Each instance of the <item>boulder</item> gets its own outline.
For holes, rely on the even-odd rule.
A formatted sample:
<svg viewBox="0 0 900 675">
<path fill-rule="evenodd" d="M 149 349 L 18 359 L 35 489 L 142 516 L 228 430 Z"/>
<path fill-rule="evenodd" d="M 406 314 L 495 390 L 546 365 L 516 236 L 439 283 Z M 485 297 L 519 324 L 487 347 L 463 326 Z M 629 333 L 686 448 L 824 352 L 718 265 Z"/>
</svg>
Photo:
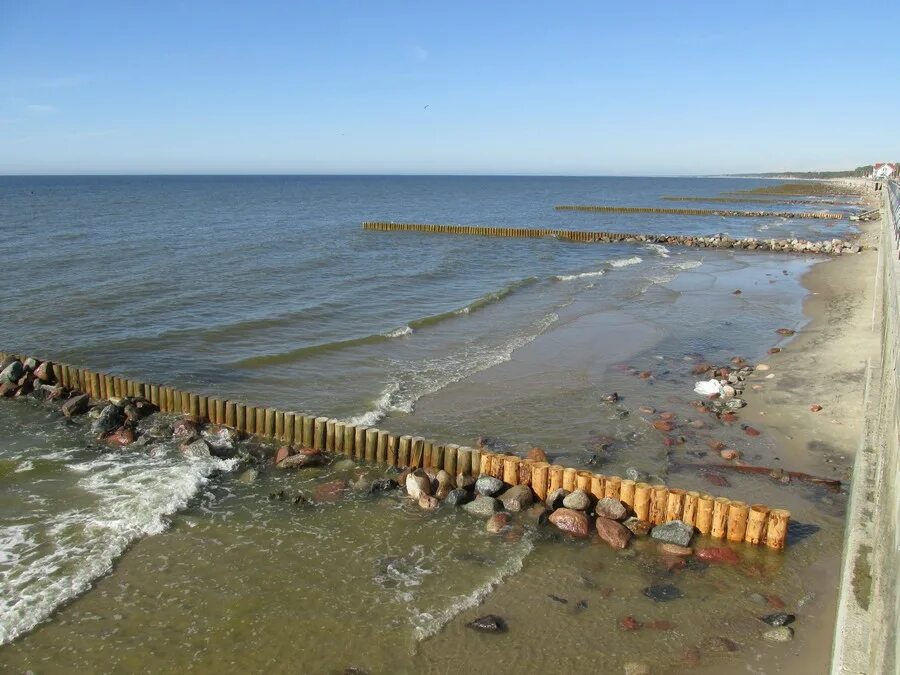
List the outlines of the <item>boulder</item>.
<svg viewBox="0 0 900 675">
<path fill-rule="evenodd" d="M 440 504 L 439 500 L 423 492 L 419 494 L 418 501 L 418 506 L 422 509 L 428 511 L 436 510 Z"/>
<path fill-rule="evenodd" d="M 105 434 L 121 426 L 124 420 L 124 417 L 120 408 L 114 405 L 110 404 L 103 407 L 91 427 L 91 432 L 95 434 Z"/>
<path fill-rule="evenodd" d="M 14 360 L 1 371 L 0 372 L 0 382 L 16 383 L 24 375 L 24 368 L 21 362 Z"/>
<path fill-rule="evenodd" d="M 492 497 L 482 495 L 478 495 L 475 499 L 469 502 L 465 503 L 462 507 L 465 511 L 473 515 L 481 517 L 489 517 L 503 508 L 500 501 Z"/>
<path fill-rule="evenodd" d="M 547 456 L 545 452 L 541 448 L 537 447 L 533 447 L 527 454 L 526 459 L 533 460 L 537 462 L 547 462 Z"/>
<path fill-rule="evenodd" d="M 89 404 L 89 396 L 86 394 L 78 394 L 68 399 L 62 406 L 62 412 L 65 416 L 70 417 L 88 412 Z"/>
<path fill-rule="evenodd" d="M 200 459 L 209 457 L 210 455 L 209 449 L 205 441 L 199 439 L 186 444 L 182 444 L 180 449 L 182 454 L 186 457 L 194 459 Z"/>
<path fill-rule="evenodd" d="M 460 506 L 471 500 L 472 498 L 469 492 L 462 488 L 456 488 L 449 491 L 443 502 L 451 506 Z"/>
<path fill-rule="evenodd" d="M 510 514 L 503 512 L 499 512 L 492 515 L 488 520 L 486 526 L 486 531 L 494 534 L 498 534 L 508 527 L 511 519 Z"/>
<path fill-rule="evenodd" d="M 500 493 L 504 486 L 503 481 L 488 475 L 480 475 L 475 484 L 475 491 L 480 495 L 491 497 L 493 497 Z"/>
<path fill-rule="evenodd" d="M 237 434 L 233 430 L 223 426 L 211 426 L 201 431 L 201 436 L 208 444 L 212 453 L 217 457 L 228 458 L 234 456 L 236 448 Z"/>
<path fill-rule="evenodd" d="M 597 516 L 617 521 L 623 521 L 627 516 L 627 507 L 619 500 L 611 497 L 607 497 L 599 500 L 595 508 L 595 513 Z"/>
<path fill-rule="evenodd" d="M 535 496 L 531 488 L 526 485 L 515 485 L 501 495 L 500 499 L 506 511 L 513 512 L 519 512 L 524 510 L 530 506 L 534 502 Z"/>
<path fill-rule="evenodd" d="M 52 379 L 52 369 L 49 362 L 42 362 L 34 371 L 35 377 L 43 383 L 50 383 Z"/>
<path fill-rule="evenodd" d="M 408 495 L 414 499 L 418 499 L 423 494 L 431 496 L 432 487 L 431 480 L 421 468 L 414 471 L 407 475 L 405 485 Z"/>
<path fill-rule="evenodd" d="M 188 417 L 180 419 L 176 422 L 173 428 L 173 438 L 188 438 L 199 435 L 199 427 L 198 422 L 193 418 Z"/>
<path fill-rule="evenodd" d="M 108 444 L 115 447 L 123 447 L 135 442 L 136 438 L 136 434 L 133 427 L 123 426 L 105 436 L 103 440 Z"/>
<path fill-rule="evenodd" d="M 649 521 L 641 520 L 635 517 L 633 517 L 625 520 L 623 524 L 629 531 L 636 536 L 644 536 L 648 535 L 653 526 Z"/>
<path fill-rule="evenodd" d="M 590 523 L 587 515 L 583 512 L 565 508 L 561 508 L 554 511 L 549 517 L 549 522 L 562 531 L 580 538 L 586 538 L 590 536 Z"/>
<path fill-rule="evenodd" d="M 546 497 L 545 504 L 551 509 L 562 508 L 564 499 L 569 493 L 568 491 L 562 488 L 557 488 Z"/>
<path fill-rule="evenodd" d="M 278 448 L 273 459 L 274 464 L 279 464 L 290 456 L 290 450 L 291 450 L 289 446 L 282 446 Z"/>
<path fill-rule="evenodd" d="M 398 482 L 390 478 L 380 478 L 373 481 L 372 482 L 369 487 L 369 493 L 374 494 L 392 491 L 399 488 Z"/>
<path fill-rule="evenodd" d="M 674 520 L 654 527 L 650 532 L 650 536 L 656 540 L 681 546 L 687 547 L 693 537 L 694 531 L 693 526 L 678 520 Z"/>
<path fill-rule="evenodd" d="M 245 471 L 238 477 L 237 481 L 241 483 L 248 484 L 254 482 L 258 476 L 258 470 L 251 468 Z"/>
<path fill-rule="evenodd" d="M 563 507 L 569 509 L 581 511 L 585 511 L 589 509 L 590 505 L 590 497 L 584 490 L 575 490 L 563 498 Z"/>
<path fill-rule="evenodd" d="M 279 469 L 293 469 L 319 466 L 325 463 L 325 458 L 321 451 L 305 448 L 296 454 L 288 456 L 276 465 Z"/>
<path fill-rule="evenodd" d="M 600 539 L 615 549 L 622 549 L 626 548 L 632 536 L 632 532 L 623 525 L 615 520 L 598 516 L 596 520 L 596 528 Z"/>
</svg>

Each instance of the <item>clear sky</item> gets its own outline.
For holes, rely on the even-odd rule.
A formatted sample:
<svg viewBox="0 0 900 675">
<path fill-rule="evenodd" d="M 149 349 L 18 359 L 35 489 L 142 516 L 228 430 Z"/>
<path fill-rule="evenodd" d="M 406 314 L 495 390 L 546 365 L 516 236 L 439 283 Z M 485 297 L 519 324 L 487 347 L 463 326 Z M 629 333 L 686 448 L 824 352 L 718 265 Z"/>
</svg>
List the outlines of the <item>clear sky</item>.
<svg viewBox="0 0 900 675">
<path fill-rule="evenodd" d="M 851 167 L 900 156 L 900 2 L 808 2 L 508 2 L 256 1 L 198 0 L 175 2 L 0 0 L 0 173 L 394 173 L 679 174 Z"/>
</svg>

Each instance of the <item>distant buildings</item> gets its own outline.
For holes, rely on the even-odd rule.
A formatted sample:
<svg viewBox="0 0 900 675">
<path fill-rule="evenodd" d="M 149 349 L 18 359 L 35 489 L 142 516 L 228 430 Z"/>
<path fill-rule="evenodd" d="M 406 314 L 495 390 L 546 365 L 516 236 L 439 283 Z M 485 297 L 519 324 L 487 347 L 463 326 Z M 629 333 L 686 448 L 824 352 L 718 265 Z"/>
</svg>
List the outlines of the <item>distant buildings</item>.
<svg viewBox="0 0 900 675">
<path fill-rule="evenodd" d="M 898 175 L 898 165 L 894 163 L 876 163 L 873 169 L 872 178 L 877 179 L 885 179 L 894 177 Z"/>
</svg>

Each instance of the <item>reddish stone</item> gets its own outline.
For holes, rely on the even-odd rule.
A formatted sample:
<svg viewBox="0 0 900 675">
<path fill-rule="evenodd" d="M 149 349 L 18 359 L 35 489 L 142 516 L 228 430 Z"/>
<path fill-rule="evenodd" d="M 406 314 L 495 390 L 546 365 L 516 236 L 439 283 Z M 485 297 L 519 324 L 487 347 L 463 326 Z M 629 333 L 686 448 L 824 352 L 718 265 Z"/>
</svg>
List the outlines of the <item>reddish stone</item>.
<svg viewBox="0 0 900 675">
<path fill-rule="evenodd" d="M 136 438 L 134 430 L 128 427 L 121 427 L 104 437 L 104 441 L 108 444 L 117 447 L 124 447 L 134 442 Z"/>
<path fill-rule="evenodd" d="M 602 517 L 596 518 L 596 528 L 600 539 L 616 549 L 622 549 L 626 548 L 632 536 L 632 531 L 620 523 L 614 520 Z"/>
<path fill-rule="evenodd" d="M 720 415 L 720 419 L 724 422 L 731 423 L 736 422 L 739 418 L 737 414 L 733 412 L 725 412 Z"/>
<path fill-rule="evenodd" d="M 750 426 L 745 426 L 744 429 L 745 434 L 749 436 L 754 437 L 759 436 L 761 432 L 754 428 Z"/>
<path fill-rule="evenodd" d="M 732 294 L 737 295 L 743 294 L 742 293 L 741 289 L 737 289 L 733 291 Z"/>
<path fill-rule="evenodd" d="M 768 353 L 771 354 L 776 354 L 781 352 L 783 348 L 777 347 L 773 347 L 768 349 Z"/>
<path fill-rule="evenodd" d="M 784 609 L 785 605 L 784 601 L 778 596 L 774 594 L 766 595 L 766 598 L 770 606 L 776 609 Z"/>
<path fill-rule="evenodd" d="M 675 624 L 670 621 L 662 619 L 658 619 L 660 620 L 655 620 L 646 625 L 650 628 L 656 630 L 668 631 L 675 629 Z"/>
<path fill-rule="evenodd" d="M 509 524 L 511 519 L 509 514 L 502 512 L 498 513 L 495 513 L 488 521 L 486 525 L 486 531 L 495 534 L 501 533 Z"/>
<path fill-rule="evenodd" d="M 696 375 L 700 375 L 708 371 L 713 367 L 707 363 L 701 363 L 696 365 L 692 369 L 692 374 Z"/>
<path fill-rule="evenodd" d="M 290 454 L 290 448 L 287 446 L 281 446 L 277 451 L 274 458 L 273 463 L 277 464 L 287 458 Z"/>
<path fill-rule="evenodd" d="M 823 409 L 822 405 L 814 404 L 810 406 L 810 411 L 813 412 L 818 412 L 822 410 Z"/>
<path fill-rule="evenodd" d="M 661 420 L 666 420 L 670 421 L 675 419 L 675 414 L 671 412 L 662 412 L 659 416 Z"/>
<path fill-rule="evenodd" d="M 321 484 L 316 486 L 313 492 L 313 501 L 317 503 L 335 502 L 341 499 L 348 486 L 347 480 L 339 479 Z"/>
<path fill-rule="evenodd" d="M 725 443 L 719 440 L 713 439 L 707 440 L 707 446 L 712 450 L 717 452 L 722 450 L 727 447 Z"/>
<path fill-rule="evenodd" d="M 725 476 L 716 472 L 705 470 L 700 472 L 700 475 L 709 483 L 718 487 L 728 487 L 730 484 Z"/>
<path fill-rule="evenodd" d="M 660 431 L 664 432 L 668 432 L 672 431 L 675 427 L 674 423 L 670 421 L 666 420 L 658 420 L 653 423 L 654 428 Z"/>
<path fill-rule="evenodd" d="M 739 458 L 741 454 L 737 451 L 732 449 L 725 449 L 720 451 L 720 455 L 723 459 L 728 460 L 734 460 Z"/>
<path fill-rule="evenodd" d="M 641 406 L 639 409 L 640 412 L 646 414 L 653 414 L 655 413 L 655 409 L 649 406 Z"/>
<path fill-rule="evenodd" d="M 583 512 L 565 508 L 560 508 L 553 512 L 548 518 L 549 522 L 561 530 L 579 538 L 586 538 L 590 536 L 590 523 L 587 515 Z"/>
<path fill-rule="evenodd" d="M 173 430 L 173 437 L 189 437 L 199 433 L 199 427 L 197 421 L 192 418 L 184 418 L 175 423 Z"/>
<path fill-rule="evenodd" d="M 740 562 L 740 558 L 736 552 L 732 549 L 727 547 L 712 547 L 696 550 L 695 557 L 701 560 L 712 563 L 717 563 L 734 564 Z"/>
<path fill-rule="evenodd" d="M 49 383 L 51 379 L 51 374 L 49 362 L 44 362 L 37 367 L 34 372 L 35 376 L 42 382 Z"/>
<path fill-rule="evenodd" d="M 791 336 L 795 334 L 795 331 L 791 329 L 785 328 L 780 328 L 775 331 L 777 334 L 785 336 Z"/>
<path fill-rule="evenodd" d="M 628 631 L 634 631 L 638 630 L 642 627 L 642 623 L 637 620 L 631 616 L 624 616 L 619 621 L 619 626 L 621 630 Z"/>
<path fill-rule="evenodd" d="M 649 379 L 652 377 L 652 373 L 649 371 L 644 371 L 640 373 L 639 377 L 642 379 Z"/>
<path fill-rule="evenodd" d="M 546 462 L 547 458 L 546 454 L 542 449 L 538 447 L 534 447 L 528 452 L 526 459 L 542 462 Z"/>
</svg>

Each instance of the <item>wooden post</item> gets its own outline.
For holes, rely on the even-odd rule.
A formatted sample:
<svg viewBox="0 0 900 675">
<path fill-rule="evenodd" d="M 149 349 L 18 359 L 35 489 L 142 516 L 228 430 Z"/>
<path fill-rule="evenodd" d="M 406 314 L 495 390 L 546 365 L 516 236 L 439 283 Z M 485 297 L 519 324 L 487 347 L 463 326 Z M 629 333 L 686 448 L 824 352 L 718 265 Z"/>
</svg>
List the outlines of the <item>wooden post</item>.
<svg viewBox="0 0 900 675">
<path fill-rule="evenodd" d="M 398 461 L 397 466 L 405 468 L 410 467 L 410 455 L 411 451 L 412 437 L 408 435 L 402 435 L 399 440 Z"/>
<path fill-rule="evenodd" d="M 576 488 L 576 482 L 577 470 L 573 468 L 565 468 L 563 472 L 563 489 L 569 492 L 574 492 Z"/>
<path fill-rule="evenodd" d="M 377 449 L 379 430 L 376 428 L 370 428 L 366 430 L 365 441 L 365 460 L 369 463 L 375 463 L 377 456 Z"/>
<path fill-rule="evenodd" d="M 294 439 L 295 423 L 295 413 L 291 412 L 284 412 L 284 421 L 283 425 L 284 431 L 281 442 L 288 445 L 292 444 Z"/>
<path fill-rule="evenodd" d="M 620 499 L 620 494 L 621 478 L 613 476 L 606 478 L 604 489 L 604 497 L 616 499 Z"/>
<path fill-rule="evenodd" d="M 695 525 L 702 535 L 710 534 L 712 526 L 714 505 L 714 501 L 712 496 L 705 494 L 701 494 L 697 501 Z"/>
<path fill-rule="evenodd" d="M 747 523 L 749 512 L 749 508 L 746 503 L 739 501 L 732 501 L 729 506 L 727 522 L 727 537 L 728 541 L 737 542 L 743 542 L 746 532 Z"/>
<path fill-rule="evenodd" d="M 398 459 L 399 439 L 396 435 L 388 434 L 386 450 L 386 461 L 389 466 L 398 466 Z"/>
<path fill-rule="evenodd" d="M 455 444 L 449 444 L 445 446 L 443 468 L 455 479 L 457 472 L 457 468 L 458 464 L 457 461 L 459 446 Z"/>
<path fill-rule="evenodd" d="M 210 419 L 210 415 L 209 398 L 203 394 L 198 397 L 198 402 L 199 406 L 198 413 L 199 419 L 207 421 Z"/>
<path fill-rule="evenodd" d="M 304 420 L 304 416 L 300 413 L 294 412 L 294 420 L 293 445 L 302 447 L 303 426 Z"/>
<path fill-rule="evenodd" d="M 314 443 L 314 424 L 315 418 L 310 415 L 303 415 L 302 445 L 306 448 L 312 448 Z"/>
<path fill-rule="evenodd" d="M 191 415 L 191 403 L 190 394 L 187 392 L 180 392 L 181 402 L 181 412 L 185 415 Z M 127 382 L 125 385 L 126 394 L 127 396 Z"/>
<path fill-rule="evenodd" d="M 340 421 L 335 421 L 334 428 L 334 452 L 338 454 L 344 454 L 345 430 L 345 423 Z"/>
<path fill-rule="evenodd" d="M 593 476 L 591 472 L 583 470 L 578 470 L 576 474 L 575 484 L 576 490 L 581 490 L 588 494 L 591 494 L 591 484 Z"/>
<path fill-rule="evenodd" d="M 713 511 L 711 528 L 710 533 L 712 537 L 720 539 L 725 538 L 727 530 L 727 521 L 730 502 L 727 498 L 717 497 L 713 503 Z"/>
<path fill-rule="evenodd" d="M 469 466 L 470 468 L 470 475 L 477 476 L 476 472 L 480 466 L 481 456 L 481 450 L 477 448 L 469 448 L 470 462 Z"/>
<path fill-rule="evenodd" d="M 326 423 L 325 449 L 329 452 L 334 452 L 335 448 L 335 430 L 336 420 L 330 418 Z"/>
<path fill-rule="evenodd" d="M 377 434 L 376 451 L 376 461 L 381 464 L 386 463 L 387 459 L 387 448 L 389 432 L 385 430 L 379 430 Z"/>
<path fill-rule="evenodd" d="M 635 495 L 635 481 L 627 479 L 621 481 L 619 499 L 623 503 L 632 511 L 634 507 Z"/>
<path fill-rule="evenodd" d="M 505 456 L 500 454 L 494 454 L 491 456 L 490 473 L 491 476 L 500 480 L 503 480 Z"/>
<path fill-rule="evenodd" d="M 114 380 L 112 376 L 104 374 L 103 378 L 104 382 L 104 386 L 105 398 L 108 400 L 113 397 L 115 397 L 114 384 Z M 161 398 L 160 409 L 164 412 L 168 410 L 163 410 L 164 403 Z"/>
<path fill-rule="evenodd" d="M 190 416 L 196 419 L 199 419 L 199 398 L 197 394 L 189 393 L 188 398 L 189 412 Z"/>
<path fill-rule="evenodd" d="M 247 405 L 238 402 L 235 407 L 235 417 L 236 429 L 240 432 L 247 433 Z"/>
<path fill-rule="evenodd" d="M 354 433 L 353 454 L 353 458 L 360 460 L 365 459 L 365 441 L 366 437 L 365 435 L 368 429 L 368 426 L 357 426 Z"/>
<path fill-rule="evenodd" d="M 168 412 L 173 413 L 177 413 L 178 411 L 180 400 L 177 393 L 173 387 L 167 387 L 166 390 L 167 404 Z M 114 379 L 114 391 L 117 391 L 118 385 Z M 116 396 L 118 396 L 117 392 Z"/>
<path fill-rule="evenodd" d="M 760 504 L 755 504 L 750 506 L 745 537 L 745 542 L 755 545 L 757 545 L 765 541 L 766 531 L 766 526 L 769 510 L 767 506 Z"/>
<path fill-rule="evenodd" d="M 91 387 L 93 392 L 94 398 L 98 399 L 104 399 L 105 397 L 103 394 L 100 374 L 92 372 L 91 375 Z"/>
<path fill-rule="evenodd" d="M 285 429 L 285 412 L 275 410 L 274 439 L 279 442 L 283 440 Z"/>
<path fill-rule="evenodd" d="M 545 462 L 537 462 L 532 465 L 531 487 L 539 499 L 542 501 L 546 500 L 548 493 L 549 463 Z"/>
<path fill-rule="evenodd" d="M 230 428 L 236 428 L 236 404 L 232 401 L 224 401 L 224 425 Z"/>
<path fill-rule="evenodd" d="M 248 420 L 248 431 L 250 431 L 250 424 L 253 424 L 253 432 L 258 436 L 266 436 L 266 422 L 267 412 L 265 408 L 261 407 L 253 407 L 254 419 L 252 422 Z M 251 406 L 248 406 L 248 417 L 250 414 Z"/>
<path fill-rule="evenodd" d="M 466 447 L 460 447 L 457 451 L 457 472 L 454 476 L 459 474 L 466 475 L 470 475 L 473 473 L 472 464 L 472 457 L 473 449 Z"/>
<path fill-rule="evenodd" d="M 480 463 L 478 475 L 490 475 L 493 455 L 493 453 L 486 452 L 482 452 L 480 456 Z"/>
<path fill-rule="evenodd" d="M 652 488 L 647 483 L 639 482 L 635 484 L 634 503 L 634 511 L 637 518 L 644 521 L 650 521 L 650 508 Z"/>
<path fill-rule="evenodd" d="M 276 439 L 276 431 L 275 410 L 271 408 L 266 408 L 264 411 L 264 422 L 263 433 L 266 438 L 272 439 Z M 259 434 L 259 429 L 257 431 Z"/>
<path fill-rule="evenodd" d="M 343 453 L 350 457 L 354 457 L 354 445 L 356 434 L 356 427 L 357 426 L 345 423 L 344 432 Z"/>
<path fill-rule="evenodd" d="M 517 456 L 511 455 L 506 455 L 503 460 L 503 482 L 511 486 L 518 485 L 518 469 L 520 460 Z"/>
<path fill-rule="evenodd" d="M 518 484 L 531 486 L 532 467 L 536 462 L 536 460 L 524 459 L 519 462 L 517 469 L 518 477 L 517 475 Z"/>
<path fill-rule="evenodd" d="M 599 474 L 592 474 L 590 492 L 597 501 L 604 498 L 605 492 L 605 486 L 606 476 Z"/>
<path fill-rule="evenodd" d="M 150 400 L 151 404 L 161 408 L 159 393 L 160 393 L 158 385 L 150 385 Z M 101 385 L 103 392 L 103 398 L 108 399 L 105 376 L 101 378 Z"/>
<path fill-rule="evenodd" d="M 699 492 L 691 491 L 685 493 L 683 511 L 681 520 L 687 524 L 695 526 L 696 521 L 698 501 L 700 496 Z"/>
<path fill-rule="evenodd" d="M 773 509 L 768 513 L 767 525 L 766 544 L 769 548 L 777 550 L 782 550 L 785 546 L 790 517 L 790 512 L 782 509 Z"/>
<path fill-rule="evenodd" d="M 437 471 L 444 469 L 445 453 L 445 445 L 438 443 L 434 443 L 432 447 L 432 467 Z"/>
<path fill-rule="evenodd" d="M 548 471 L 548 480 L 547 495 L 552 494 L 554 491 L 563 487 L 563 481 L 564 467 L 557 465 L 550 465 Z"/>
<path fill-rule="evenodd" d="M 665 520 L 665 514 L 668 498 L 668 489 L 662 485 L 656 485 L 652 487 L 650 507 L 650 522 L 654 525 L 662 524 Z"/>
<path fill-rule="evenodd" d="M 666 522 L 681 519 L 684 510 L 685 490 L 675 489 L 673 488 L 668 490 L 668 495 L 665 518 Z"/>
<path fill-rule="evenodd" d="M 434 446 L 434 442 L 426 439 L 423 446 L 423 454 L 422 467 L 427 469 L 433 467 L 432 460 L 432 455 Z"/>
<path fill-rule="evenodd" d="M 414 468 L 418 468 L 422 466 L 424 455 L 424 448 L 425 438 L 417 436 L 412 439 L 410 454 L 410 466 Z"/>
<path fill-rule="evenodd" d="M 325 451 L 326 429 L 328 418 L 323 416 L 314 418 L 314 431 L 313 448 L 321 451 Z"/>
</svg>

